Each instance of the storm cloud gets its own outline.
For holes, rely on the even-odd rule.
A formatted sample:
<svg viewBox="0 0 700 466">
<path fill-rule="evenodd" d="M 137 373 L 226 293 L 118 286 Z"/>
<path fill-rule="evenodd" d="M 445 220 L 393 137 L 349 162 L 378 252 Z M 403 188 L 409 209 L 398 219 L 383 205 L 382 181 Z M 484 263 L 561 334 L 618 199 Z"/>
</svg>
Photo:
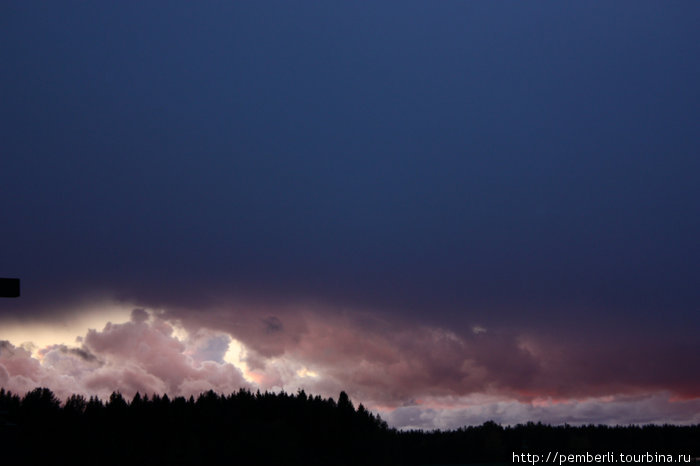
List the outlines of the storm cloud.
<svg viewBox="0 0 700 466">
<path fill-rule="evenodd" d="M 130 2 L 68 5 L 17 3 L 3 10 L 0 136 L 3 142 L 0 182 L 2 213 L 0 276 L 22 278 L 22 297 L 0 302 L 0 382 L 19 392 L 44 384 L 63 394 L 150 391 L 187 394 L 210 388 L 226 392 L 242 386 L 292 390 L 302 386 L 331 397 L 343 389 L 360 402 L 391 411 L 398 425 L 454 425 L 451 415 L 470 420 L 473 400 L 492 400 L 492 407 L 475 403 L 474 412 L 509 420 L 538 415 L 544 419 L 635 420 L 635 407 L 645 406 L 669 421 L 696 419 L 699 379 L 700 277 L 700 147 L 696 123 L 700 121 L 698 4 L 645 2 L 483 5 L 457 2 L 288 3 L 196 5 L 176 0 L 165 5 Z M 558 403 L 538 410 L 543 399 Z"/>
<path fill-rule="evenodd" d="M 687 423 L 696 421 L 697 413 L 687 408 L 697 406 L 698 385 L 687 379 L 687 368 L 698 364 L 697 354 L 687 355 L 684 348 L 668 348 L 662 353 L 646 354 L 648 361 L 642 368 L 630 363 L 630 354 L 612 341 L 597 349 L 607 355 L 591 354 L 591 348 L 572 349 L 565 341 L 553 342 L 538 337 L 495 332 L 484 329 L 460 335 L 446 329 L 378 320 L 374 315 L 330 317 L 328 313 L 307 312 L 287 313 L 284 319 L 276 318 L 276 332 L 269 332 L 269 321 L 233 312 L 210 314 L 204 324 L 135 308 L 129 322 L 108 324 L 101 330 L 92 329 L 79 339 L 80 347 L 54 345 L 31 352 L 4 341 L 0 350 L 0 372 L 3 386 L 20 393 L 36 386 L 48 386 L 64 397 L 71 393 L 107 395 L 115 390 L 132 397 L 136 392 L 194 395 L 213 388 L 224 394 L 243 388 L 293 392 L 300 389 L 333 397 L 342 390 L 383 414 L 397 426 L 416 428 L 441 428 L 496 418 L 505 423 L 527 422 L 527 415 L 554 422 L 584 423 L 606 418 L 607 422 L 652 422 L 671 415 L 674 422 Z M 253 338 L 247 325 L 258 326 L 259 335 Z M 643 417 L 632 413 L 641 405 L 647 410 Z M 237 349 L 237 354 L 229 353 L 230 344 Z"/>
</svg>

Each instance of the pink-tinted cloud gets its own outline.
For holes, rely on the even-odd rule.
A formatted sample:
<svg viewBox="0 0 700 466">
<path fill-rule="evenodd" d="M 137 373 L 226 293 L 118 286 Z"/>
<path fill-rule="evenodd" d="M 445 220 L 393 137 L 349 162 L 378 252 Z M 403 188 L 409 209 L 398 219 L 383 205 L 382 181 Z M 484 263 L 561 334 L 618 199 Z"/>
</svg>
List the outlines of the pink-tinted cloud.
<svg viewBox="0 0 700 466">
<path fill-rule="evenodd" d="M 700 350 L 688 342 L 648 342 L 601 337 L 593 343 L 569 334 L 556 335 L 477 326 L 461 330 L 429 326 L 406 320 L 381 318 L 378 314 L 344 311 L 334 312 L 311 307 L 269 307 L 257 306 L 190 312 L 133 310 L 130 321 L 87 332 L 77 349 L 57 344 L 40 349 L 34 358 L 29 350 L 6 342 L 0 346 L 0 385 L 20 393 L 38 386 L 49 386 L 63 398 L 73 392 L 105 396 L 117 389 L 128 396 L 138 392 L 189 395 L 212 389 L 225 394 L 243 387 L 292 391 L 302 388 L 317 395 L 334 396 L 345 389 L 355 401 L 380 410 L 395 426 L 442 427 L 494 419 L 509 423 L 540 419 L 552 422 L 689 422 L 698 417 L 699 384 L 687 368 L 700 366 Z M 230 345 L 241 345 L 244 370 L 224 361 Z M 637 409 L 646 409 L 647 416 L 637 416 Z"/>
<path fill-rule="evenodd" d="M 567 400 L 581 400 L 611 396 L 623 396 L 667 392 L 670 396 L 690 399 L 700 397 L 700 380 L 688 372 L 688 367 L 700 367 L 700 349 L 698 343 L 613 337 L 606 333 L 593 340 L 583 340 L 572 333 L 551 334 L 476 326 L 460 331 L 418 324 L 408 320 L 384 319 L 375 314 L 288 307 L 251 310 L 244 307 L 198 313 L 172 313 L 189 329 L 216 328 L 224 330 L 247 346 L 249 366 L 257 372 L 262 383 L 269 386 L 284 387 L 302 386 L 324 392 L 345 389 L 353 396 L 376 406 L 401 406 L 425 397 L 464 396 L 475 394 L 492 394 L 525 402 L 545 397 Z M 290 365 L 319 375 L 315 377 L 301 377 Z"/>
<path fill-rule="evenodd" d="M 0 347 L 0 383 L 6 388 L 21 393 L 37 386 L 48 386 L 64 397 L 71 393 L 95 394 L 105 396 L 113 391 L 120 391 L 129 397 L 137 391 L 149 393 L 155 392 L 176 395 L 197 394 L 204 390 L 213 389 L 220 392 L 231 392 L 249 386 L 238 369 L 231 364 L 223 362 L 223 355 L 228 348 L 229 337 L 219 332 L 202 330 L 192 339 L 180 340 L 174 336 L 172 325 L 154 315 L 150 318 L 142 309 L 132 312 L 132 321 L 120 324 L 108 323 L 102 331 L 90 330 L 84 338 L 81 348 L 69 348 L 64 345 L 53 345 L 39 350 L 37 359 L 26 349 L 3 341 Z"/>
<path fill-rule="evenodd" d="M 418 404 L 382 411 L 381 415 L 388 423 L 410 429 L 451 429 L 466 425 L 478 425 L 489 420 L 511 425 L 533 421 L 555 424 L 567 423 L 574 425 L 606 423 L 612 425 L 647 424 L 654 423 L 693 424 L 700 423 L 700 399 L 677 401 L 672 401 L 668 393 L 662 392 L 639 396 L 620 396 L 561 401 L 543 399 L 527 402 L 510 399 L 475 395 L 464 397 L 453 397 L 425 400 Z"/>
</svg>

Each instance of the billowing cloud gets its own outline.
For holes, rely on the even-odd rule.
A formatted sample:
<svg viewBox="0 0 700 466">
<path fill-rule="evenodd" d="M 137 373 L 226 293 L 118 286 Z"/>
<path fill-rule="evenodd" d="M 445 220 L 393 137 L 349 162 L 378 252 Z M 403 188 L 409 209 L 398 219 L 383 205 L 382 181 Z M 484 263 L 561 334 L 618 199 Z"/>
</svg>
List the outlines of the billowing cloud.
<svg viewBox="0 0 700 466">
<path fill-rule="evenodd" d="M 693 398 L 700 396 L 700 381 L 687 375 L 687 368 L 700 366 L 699 344 L 684 340 L 673 342 L 636 339 L 632 336 L 617 337 L 601 334 L 594 342 L 568 334 L 556 335 L 533 331 L 498 328 L 475 332 L 470 325 L 461 330 L 430 326 L 408 320 L 391 319 L 378 314 L 325 309 L 309 306 L 254 309 L 239 306 L 229 309 L 196 313 L 174 312 L 167 314 L 193 332 L 205 328 L 219 328 L 246 346 L 246 361 L 253 374 L 275 386 L 305 385 L 321 390 L 344 389 L 373 404 L 399 406 L 418 398 L 441 396 L 465 396 L 476 393 L 496 394 L 523 401 L 547 397 L 558 399 L 575 399 L 666 391 L 676 397 Z"/>
<path fill-rule="evenodd" d="M 92 329 L 82 339 L 82 346 L 73 348 L 63 345 L 52 345 L 39 349 L 35 355 L 25 348 L 4 341 L 0 347 L 0 383 L 6 388 L 20 393 L 38 386 L 48 386 L 64 397 L 71 393 L 95 394 L 105 396 L 113 391 L 120 391 L 129 397 L 138 391 L 145 393 L 168 393 L 172 395 L 188 395 L 211 389 L 221 392 L 230 392 L 249 385 L 238 368 L 223 360 L 230 340 L 230 336 L 214 331 L 201 331 L 191 337 L 178 338 L 170 323 L 139 309 L 132 312 L 131 321 L 118 324 L 109 323 L 100 331 Z"/>
<path fill-rule="evenodd" d="M 105 396 L 116 389 L 129 396 L 136 392 L 190 395 L 211 389 L 224 393 L 244 387 L 293 392 L 301 388 L 325 396 L 335 396 L 344 389 L 353 399 L 379 411 L 397 427 L 443 428 L 492 419 L 511 424 L 535 419 L 550 422 L 651 422 L 664 419 L 685 422 L 696 421 L 700 387 L 685 369 L 699 365 L 697 345 L 649 344 L 645 347 L 631 340 L 599 339 L 596 344 L 498 328 L 475 332 L 467 325 L 463 331 L 380 317 L 375 313 L 321 310 L 318 306 L 254 307 L 237 306 L 225 309 L 194 312 L 133 310 L 127 323 L 107 323 L 102 330 L 91 329 L 79 339 L 80 346 L 50 345 L 35 351 L 5 341 L 0 348 L 0 384 L 18 393 L 40 386 L 49 386 L 63 397 L 72 392 Z"/>
</svg>

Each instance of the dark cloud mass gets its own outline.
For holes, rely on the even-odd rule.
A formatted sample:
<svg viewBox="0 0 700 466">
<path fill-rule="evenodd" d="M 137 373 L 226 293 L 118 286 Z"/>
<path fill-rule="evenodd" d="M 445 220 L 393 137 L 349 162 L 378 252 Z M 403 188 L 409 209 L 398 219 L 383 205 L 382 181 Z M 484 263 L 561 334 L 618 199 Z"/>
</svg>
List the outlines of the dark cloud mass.
<svg viewBox="0 0 700 466">
<path fill-rule="evenodd" d="M 611 4 L 476 4 L 459 2 L 287 3 L 176 3 L 19 3 L 2 6 L 1 27 L 0 193 L 2 201 L 0 276 L 22 277 L 22 298 L 0 301 L 0 323 L 59 323 L 77 314 L 101 312 L 96 302 L 136 308 L 128 321 L 77 333 L 83 341 L 32 349 L 15 340 L 0 343 L 0 382 L 23 389 L 46 380 L 63 389 L 194 392 L 207 386 L 227 389 L 238 383 L 283 388 L 306 384 L 324 393 L 346 388 L 356 397 L 396 410 L 396 422 L 426 426 L 453 425 L 437 404 L 477 395 L 503 397 L 476 412 L 495 414 L 505 399 L 516 416 L 550 416 L 515 406 L 543 398 L 591 401 L 586 415 L 567 410 L 568 419 L 617 419 L 640 396 L 648 406 L 661 406 L 661 400 L 700 398 L 698 329 L 700 325 L 700 138 L 699 4 L 619 1 Z M 223 358 L 235 340 L 244 346 L 248 373 Z M 654 411 L 675 420 L 676 407 Z M 619 397 L 599 410 L 605 396 Z"/>
</svg>

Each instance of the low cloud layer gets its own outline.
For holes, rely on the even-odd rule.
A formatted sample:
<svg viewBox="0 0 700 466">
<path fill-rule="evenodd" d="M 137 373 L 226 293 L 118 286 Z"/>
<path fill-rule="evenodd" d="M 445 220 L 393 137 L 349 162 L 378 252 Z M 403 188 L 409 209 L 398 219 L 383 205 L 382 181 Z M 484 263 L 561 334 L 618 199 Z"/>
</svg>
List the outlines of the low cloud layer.
<svg viewBox="0 0 700 466">
<path fill-rule="evenodd" d="M 687 338 L 676 338 L 666 335 L 651 340 L 646 336 L 599 333 L 592 339 L 571 331 L 557 334 L 524 328 L 517 331 L 507 327 L 488 327 L 476 324 L 462 329 L 451 329 L 383 316 L 379 313 L 321 309 L 312 307 L 252 308 L 241 306 L 197 313 L 176 311 L 166 314 L 193 332 L 203 328 L 219 328 L 244 344 L 247 350 L 246 360 L 251 370 L 269 377 L 278 372 L 279 361 L 293 362 L 323 376 L 306 382 L 322 389 L 335 385 L 377 405 L 398 406 L 419 398 L 439 396 L 465 396 L 477 393 L 493 394 L 527 402 L 544 397 L 556 399 L 582 399 L 629 394 L 637 395 L 664 391 L 679 399 L 700 398 L 700 380 L 688 372 L 687 367 L 700 367 L 700 344 Z M 277 376 L 278 382 L 284 385 L 284 376 Z"/>
<path fill-rule="evenodd" d="M 477 425 L 489 420 L 504 424 L 526 423 L 531 421 L 555 424 L 567 423 L 573 425 L 605 423 L 611 425 L 646 424 L 693 424 L 700 423 L 700 399 L 672 401 L 668 393 L 662 392 L 638 396 L 617 396 L 561 401 L 546 399 L 524 402 L 478 395 L 466 397 L 427 400 L 419 405 L 405 406 L 382 414 L 388 423 L 410 429 L 452 429 L 467 425 Z"/>
<path fill-rule="evenodd" d="M 71 393 L 105 396 L 117 389 L 129 397 L 138 392 L 190 396 L 210 389 L 224 393 L 242 388 L 295 391 L 300 389 L 330 397 L 345 389 L 353 399 L 381 412 L 391 424 L 399 427 L 448 428 L 493 419 L 504 424 L 540 420 L 545 422 L 594 423 L 699 422 L 700 383 L 687 373 L 687 368 L 700 366 L 699 348 L 691 344 L 600 340 L 593 344 L 568 338 L 566 342 L 549 335 L 526 334 L 476 325 L 463 332 L 380 318 L 373 314 L 355 312 L 321 313 L 308 308 L 260 309 L 193 312 L 133 310 L 127 323 L 107 323 L 102 330 L 92 329 L 77 339 L 78 346 L 56 344 L 37 349 L 4 341 L 0 346 L 0 385 L 20 394 L 39 386 L 48 386 L 63 399 Z"/>
</svg>

